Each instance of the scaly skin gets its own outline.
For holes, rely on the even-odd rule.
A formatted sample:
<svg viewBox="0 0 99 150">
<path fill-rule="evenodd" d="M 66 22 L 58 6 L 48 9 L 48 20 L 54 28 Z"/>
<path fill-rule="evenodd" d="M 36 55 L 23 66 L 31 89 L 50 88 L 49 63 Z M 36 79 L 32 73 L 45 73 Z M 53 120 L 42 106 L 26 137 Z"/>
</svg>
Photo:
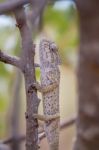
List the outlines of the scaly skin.
<svg viewBox="0 0 99 150">
<path fill-rule="evenodd" d="M 60 62 L 59 56 L 58 53 L 58 49 L 54 42 L 52 42 L 46 39 L 42 39 L 40 42 L 40 46 L 39 51 L 40 59 L 41 77 L 41 86 L 46 88 L 47 86 L 51 85 L 55 85 L 56 82 L 56 87 L 51 90 L 49 90 L 46 92 L 42 92 L 43 106 L 44 115 L 47 116 L 54 116 L 55 114 L 59 114 L 59 88 L 60 76 L 60 72 L 58 66 Z M 50 150 L 58 150 L 59 148 L 59 128 L 60 120 L 61 119 L 57 118 L 45 122 L 45 131 L 47 138 L 49 144 Z"/>
<path fill-rule="evenodd" d="M 44 116 L 36 114 L 34 114 L 34 117 L 45 121 L 45 127 L 44 127 L 50 150 L 59 150 L 59 127 L 60 123 L 59 110 L 59 89 L 60 77 L 60 73 L 58 65 L 60 64 L 60 59 L 58 53 L 58 49 L 54 42 L 52 42 L 46 39 L 42 39 L 40 42 L 39 52 L 40 58 L 41 79 L 41 85 L 37 83 L 34 84 L 33 86 L 34 86 L 42 93 L 43 105 Z"/>
</svg>

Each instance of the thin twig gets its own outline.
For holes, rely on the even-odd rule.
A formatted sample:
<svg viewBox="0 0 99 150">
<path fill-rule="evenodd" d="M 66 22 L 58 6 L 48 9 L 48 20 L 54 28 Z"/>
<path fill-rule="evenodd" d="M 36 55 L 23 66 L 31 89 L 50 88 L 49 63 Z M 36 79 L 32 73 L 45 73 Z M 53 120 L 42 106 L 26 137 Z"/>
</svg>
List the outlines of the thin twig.
<svg viewBox="0 0 99 150">
<path fill-rule="evenodd" d="M 17 140 L 15 141 L 20 142 L 21 142 L 25 140 L 26 139 L 25 135 L 20 135 L 16 137 L 11 137 L 2 141 L 0 141 L 0 143 L 6 144 L 13 143 L 13 141 Z"/>
<path fill-rule="evenodd" d="M 67 119 L 67 118 L 63 120 L 60 122 L 60 126 L 61 130 L 65 129 L 65 128 L 69 127 L 75 123 L 76 119 L 76 115 L 75 115 L 71 117 Z"/>
<path fill-rule="evenodd" d="M 42 12 L 43 10 L 44 12 L 44 9 L 47 3 L 47 0 L 42 0 L 42 2 L 41 4 L 40 2 L 41 0 L 33 1 L 35 0 L 30 0 L 30 2 L 33 8 L 32 11 L 31 18 L 31 22 L 34 26 L 35 21 L 39 16 Z M 36 7 L 36 8 L 35 9 L 35 7 Z"/>
<path fill-rule="evenodd" d="M 9 112 L 11 112 L 9 120 L 9 124 L 11 127 L 11 133 L 12 137 L 17 137 L 19 133 L 19 125 L 21 106 L 21 97 L 20 93 L 22 78 L 21 73 L 18 69 L 18 71 L 16 71 L 16 75 L 14 80 L 13 89 L 12 94 L 13 92 L 12 97 L 12 101 L 13 99 L 12 103 L 12 109 L 10 110 L 13 110 Z M 15 140 L 14 139 L 11 145 L 11 149 L 14 150 L 20 150 L 20 143 Z M 9 107 L 10 109 L 11 107 L 11 106 Z"/>
<path fill-rule="evenodd" d="M 16 67 L 20 68 L 20 59 L 19 58 L 14 56 L 10 56 L 6 54 L 0 50 L 0 61 L 5 63 L 10 64 Z"/>
<path fill-rule="evenodd" d="M 9 55 L 5 53 L 0 50 L 0 61 L 4 63 L 9 64 L 21 69 L 22 66 L 20 64 L 20 58 L 18 57 Z M 40 65 L 36 63 L 33 65 L 36 67 L 40 67 Z"/>
</svg>

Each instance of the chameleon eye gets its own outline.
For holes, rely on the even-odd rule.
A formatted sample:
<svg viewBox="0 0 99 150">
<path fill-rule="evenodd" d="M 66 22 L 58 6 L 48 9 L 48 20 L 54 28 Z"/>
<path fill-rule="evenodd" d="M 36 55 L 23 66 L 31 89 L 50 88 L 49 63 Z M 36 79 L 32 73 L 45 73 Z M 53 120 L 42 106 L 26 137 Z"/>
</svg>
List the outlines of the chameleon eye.
<svg viewBox="0 0 99 150">
<path fill-rule="evenodd" d="M 51 43 L 50 45 L 50 49 L 53 51 L 57 51 L 57 47 L 55 43 Z"/>
</svg>

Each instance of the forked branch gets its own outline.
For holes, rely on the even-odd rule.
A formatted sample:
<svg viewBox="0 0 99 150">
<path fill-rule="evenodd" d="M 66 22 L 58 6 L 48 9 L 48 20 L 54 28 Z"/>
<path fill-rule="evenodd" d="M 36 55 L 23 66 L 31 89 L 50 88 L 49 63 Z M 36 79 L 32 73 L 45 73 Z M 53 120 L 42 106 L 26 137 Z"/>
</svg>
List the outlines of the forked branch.
<svg viewBox="0 0 99 150">
<path fill-rule="evenodd" d="M 20 69 L 22 69 L 22 66 L 20 64 L 20 58 L 18 57 L 9 55 L 5 53 L 0 50 L 0 61 L 4 63 L 12 65 Z M 39 64 L 35 63 L 34 66 L 36 67 L 40 67 Z"/>
</svg>

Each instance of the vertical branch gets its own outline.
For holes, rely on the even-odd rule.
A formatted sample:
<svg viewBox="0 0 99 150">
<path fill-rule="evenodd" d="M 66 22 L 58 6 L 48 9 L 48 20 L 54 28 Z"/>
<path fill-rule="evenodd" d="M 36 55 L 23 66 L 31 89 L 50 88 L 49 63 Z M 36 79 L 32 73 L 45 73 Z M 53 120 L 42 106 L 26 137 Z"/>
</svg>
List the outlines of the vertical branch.
<svg viewBox="0 0 99 150">
<path fill-rule="evenodd" d="M 36 90 L 33 91 L 33 93 L 29 93 L 28 90 L 29 85 L 33 82 L 35 82 L 35 75 L 34 58 L 35 50 L 33 45 L 31 32 L 28 27 L 26 20 L 26 17 L 23 8 L 19 8 L 15 13 L 16 20 L 18 25 L 22 40 L 22 48 L 21 63 L 23 70 L 25 80 L 26 98 L 26 107 L 27 105 L 26 112 L 26 150 L 37 150 L 38 148 L 38 125 L 37 120 L 33 118 L 33 114 L 38 112 L 38 100 Z"/>
<path fill-rule="evenodd" d="M 30 3 L 32 7 L 32 11 L 31 9 L 30 12 L 27 16 L 27 18 L 30 24 L 31 28 L 31 29 L 35 35 L 36 31 L 35 33 L 36 30 L 39 31 L 41 26 L 42 26 L 41 21 L 41 17 L 43 14 L 45 8 L 48 1 L 49 0 L 30 0 Z"/>
<path fill-rule="evenodd" d="M 35 50 L 33 45 L 32 38 L 32 34 L 27 24 L 26 20 L 26 16 L 23 7 L 21 7 L 14 11 L 14 12 L 17 24 L 17 26 L 19 29 L 21 37 L 22 43 L 22 49 L 21 58 L 20 62 L 21 66 L 24 76 L 25 81 L 26 99 L 26 150 L 37 150 L 38 148 L 38 124 L 37 119 L 34 119 L 33 114 L 38 112 L 38 106 L 39 102 L 37 97 L 37 93 L 35 89 L 32 93 L 30 93 L 28 92 L 28 88 L 32 82 L 35 82 L 35 75 L 34 58 Z M 13 0 L 9 0 L 11 1 Z"/>
<path fill-rule="evenodd" d="M 78 109 L 77 128 L 77 138 L 74 146 L 74 150 L 92 150 L 99 149 L 99 1 L 97 0 L 76 0 L 77 7 L 79 16 L 80 26 L 80 49 L 79 53 L 78 72 L 78 90 L 79 94 L 78 105 Z"/>
<path fill-rule="evenodd" d="M 21 143 L 17 142 L 17 138 L 19 133 L 19 123 L 20 109 L 20 92 L 22 77 L 21 79 L 21 74 L 19 71 L 16 73 L 16 77 L 14 85 L 13 98 L 12 96 L 13 100 L 12 112 L 11 115 L 12 113 L 10 121 L 11 120 L 10 122 L 11 124 L 11 136 L 13 137 L 13 141 L 11 145 L 11 149 L 14 150 L 19 150 L 20 148 L 20 144 Z"/>
</svg>

